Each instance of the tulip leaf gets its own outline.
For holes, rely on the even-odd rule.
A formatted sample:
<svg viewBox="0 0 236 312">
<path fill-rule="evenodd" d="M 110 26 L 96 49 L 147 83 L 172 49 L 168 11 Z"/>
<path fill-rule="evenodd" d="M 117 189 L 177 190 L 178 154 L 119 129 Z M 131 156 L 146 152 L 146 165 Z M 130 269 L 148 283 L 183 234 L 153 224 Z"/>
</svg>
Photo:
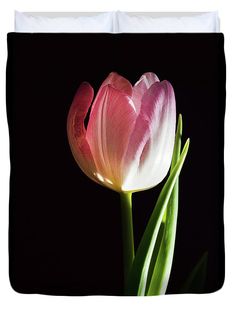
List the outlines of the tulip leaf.
<svg viewBox="0 0 236 312">
<path fill-rule="evenodd" d="M 188 277 L 181 289 L 181 293 L 204 293 L 204 289 L 206 281 L 207 269 L 208 256 L 208 252 L 205 252 L 200 259 Z"/>
<path fill-rule="evenodd" d="M 164 226 L 163 234 L 160 238 L 161 242 L 158 242 L 159 248 L 154 248 L 151 264 L 149 268 L 147 285 L 146 288 L 146 295 L 156 295 L 165 294 L 170 275 L 173 260 L 175 241 L 177 221 L 178 209 L 179 178 L 177 178 L 170 198 L 168 204 L 163 220 L 163 228 Z M 179 115 L 177 130 L 175 140 L 175 144 L 172 159 L 170 174 L 172 173 L 174 168 L 180 157 L 181 144 L 182 128 L 182 117 L 183 116 Z"/>
<path fill-rule="evenodd" d="M 161 223 L 157 238 L 155 244 L 155 246 L 153 250 L 151 261 L 149 267 L 147 281 L 146 286 L 145 295 L 147 295 L 147 290 L 150 284 L 153 274 L 153 273 L 155 266 L 157 258 L 160 248 L 163 238 L 163 237 L 165 230 L 165 224 L 166 212 Z"/>
<path fill-rule="evenodd" d="M 147 284 L 148 272 L 153 252 L 158 235 L 161 224 L 172 192 L 175 184 L 181 171 L 183 165 L 188 151 L 189 145 L 189 138 L 185 144 L 180 157 L 177 163 L 174 167 L 172 172 L 168 178 L 160 194 L 155 206 L 152 214 L 150 218 L 147 226 L 140 243 L 128 278 L 128 285 L 126 292 L 130 295 L 145 295 L 146 285 Z"/>
</svg>

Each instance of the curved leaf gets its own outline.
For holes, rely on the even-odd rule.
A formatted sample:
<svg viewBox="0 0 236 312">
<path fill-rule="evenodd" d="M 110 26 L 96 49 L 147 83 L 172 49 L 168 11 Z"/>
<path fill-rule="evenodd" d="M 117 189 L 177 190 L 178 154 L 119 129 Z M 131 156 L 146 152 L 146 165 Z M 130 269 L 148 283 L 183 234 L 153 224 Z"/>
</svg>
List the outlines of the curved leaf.
<svg viewBox="0 0 236 312">
<path fill-rule="evenodd" d="M 137 251 L 136 257 L 135 257 L 132 268 L 129 275 L 128 282 L 128 286 L 127 291 L 129 295 L 145 295 L 145 292 L 148 274 L 149 267 L 153 251 L 163 217 L 173 189 L 177 179 L 180 173 L 186 157 L 188 151 L 189 145 L 189 138 L 186 142 L 180 157 L 172 172 L 169 177 L 164 186 L 160 194 L 143 236 Z"/>
<path fill-rule="evenodd" d="M 164 231 L 160 245 L 159 249 L 155 253 L 155 248 L 152 256 L 154 265 L 150 267 L 149 272 L 150 280 L 146 288 L 146 295 L 156 295 L 165 294 L 167 288 L 171 270 L 173 260 L 175 241 L 177 221 L 178 209 L 179 178 L 177 179 L 170 198 L 166 211 L 164 218 L 165 223 Z M 170 175 L 173 171 L 174 167 L 178 161 L 180 156 L 181 143 L 182 129 L 182 117 L 183 116 L 179 115 L 178 125 L 176 134 L 174 150 L 172 158 L 172 163 L 170 173 Z"/>
<path fill-rule="evenodd" d="M 205 252 L 200 259 L 194 268 L 185 282 L 181 289 L 181 293 L 204 293 L 204 289 L 206 281 L 207 269 L 208 256 L 208 252 Z"/>
</svg>

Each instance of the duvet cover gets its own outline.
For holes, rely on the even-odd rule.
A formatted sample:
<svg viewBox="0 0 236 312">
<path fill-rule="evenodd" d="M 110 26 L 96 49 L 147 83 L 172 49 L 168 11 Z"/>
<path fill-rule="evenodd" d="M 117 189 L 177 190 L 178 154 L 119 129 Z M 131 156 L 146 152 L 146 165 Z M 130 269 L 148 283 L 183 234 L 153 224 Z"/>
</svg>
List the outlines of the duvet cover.
<svg viewBox="0 0 236 312">
<path fill-rule="evenodd" d="M 35 293 L 55 295 L 149 295 L 214 292 L 224 284 L 224 241 L 223 218 L 224 175 L 223 158 L 225 97 L 225 72 L 224 39 L 221 33 L 155 34 L 72 34 L 8 33 L 7 89 L 7 114 L 9 127 L 11 172 L 10 177 L 9 222 L 9 274 L 12 287 L 20 293 Z"/>
</svg>

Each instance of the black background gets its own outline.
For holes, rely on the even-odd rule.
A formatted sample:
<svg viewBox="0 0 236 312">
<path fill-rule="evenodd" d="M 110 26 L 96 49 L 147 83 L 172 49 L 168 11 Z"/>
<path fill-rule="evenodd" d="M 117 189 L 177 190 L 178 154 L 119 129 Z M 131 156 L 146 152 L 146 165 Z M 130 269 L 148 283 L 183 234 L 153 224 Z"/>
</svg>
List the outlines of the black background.
<svg viewBox="0 0 236 312">
<path fill-rule="evenodd" d="M 123 282 L 121 230 L 119 195 L 90 181 L 80 170 L 73 158 L 68 144 L 66 130 L 66 117 L 74 95 L 80 83 L 87 80 L 93 87 L 96 93 L 102 82 L 111 71 L 116 71 L 130 80 L 133 85 L 145 71 L 154 71 L 161 80 L 168 79 L 174 87 L 177 105 L 177 113 L 182 113 L 184 126 L 183 141 L 190 137 L 191 141 L 189 153 L 180 177 L 180 201 L 175 256 L 167 293 L 177 293 L 188 275 L 205 251 L 209 252 L 207 272 L 206 292 L 211 292 L 221 288 L 224 278 L 223 214 L 223 129 L 225 102 L 225 66 L 222 34 L 14 34 L 8 34 L 9 55 L 7 69 L 7 110 L 9 123 L 11 160 L 12 169 L 11 174 L 10 218 L 9 233 L 10 279 L 12 287 L 18 292 L 29 293 L 42 293 L 60 295 L 121 295 Z M 137 246 L 163 183 L 153 189 L 133 194 L 133 209 L 135 240 Z"/>
</svg>

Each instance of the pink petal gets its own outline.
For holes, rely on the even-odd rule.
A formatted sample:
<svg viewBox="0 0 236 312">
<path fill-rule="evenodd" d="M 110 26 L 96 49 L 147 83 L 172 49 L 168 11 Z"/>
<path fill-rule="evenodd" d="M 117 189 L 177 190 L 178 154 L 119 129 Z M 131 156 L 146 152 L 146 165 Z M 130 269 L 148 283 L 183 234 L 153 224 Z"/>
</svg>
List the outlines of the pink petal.
<svg viewBox="0 0 236 312">
<path fill-rule="evenodd" d="M 94 172 L 96 172 L 96 168 L 90 148 L 86 139 L 86 130 L 84 124 L 84 120 L 86 116 L 94 95 L 93 89 L 88 83 L 84 82 L 80 86 L 77 91 L 70 108 L 67 120 L 67 130 L 68 138 L 72 153 L 75 159 L 83 172 L 93 180 L 100 183 L 94 175 Z"/>
<path fill-rule="evenodd" d="M 104 86 L 109 85 L 111 85 L 113 88 L 118 90 L 130 96 L 132 95 L 132 86 L 130 82 L 127 79 L 115 72 L 111 72 L 102 84 L 100 88 L 101 90 Z"/>
<path fill-rule="evenodd" d="M 171 85 L 167 80 L 162 82 L 155 82 L 144 95 L 142 99 L 142 103 L 139 115 L 136 122 L 133 132 L 131 136 L 125 162 L 129 171 L 127 178 L 123 186 L 123 190 L 136 190 L 150 188 L 161 182 L 167 173 L 170 166 L 174 143 L 176 115 L 175 98 L 173 89 Z"/>
<path fill-rule="evenodd" d="M 115 190 L 120 189 L 122 182 L 124 173 L 123 166 L 123 160 L 128 144 L 131 132 L 132 132 L 135 122 L 137 116 L 132 103 L 130 97 L 114 88 L 110 85 L 107 85 L 102 88 L 100 93 L 96 100 L 93 111 L 91 113 L 86 136 L 90 146 L 98 172 L 104 181 L 110 181 L 110 183 Z"/>
<path fill-rule="evenodd" d="M 111 72 L 108 76 L 103 82 L 100 88 L 99 89 L 93 104 L 91 108 L 91 113 L 92 113 L 95 106 L 96 106 L 97 100 L 99 97 L 100 99 L 100 94 L 104 87 L 108 85 L 112 86 L 115 89 L 127 95 L 127 96 L 131 96 L 132 94 L 132 86 L 130 82 L 126 79 L 115 72 Z M 101 103 L 100 100 L 99 103 Z"/>
<path fill-rule="evenodd" d="M 142 98 L 145 92 L 150 88 L 152 84 L 159 81 L 159 80 L 155 73 L 149 72 L 146 73 L 145 72 L 135 84 L 133 88 L 133 93 L 132 98 L 135 104 L 136 110 L 138 114 L 141 106 L 141 104 Z"/>
</svg>

